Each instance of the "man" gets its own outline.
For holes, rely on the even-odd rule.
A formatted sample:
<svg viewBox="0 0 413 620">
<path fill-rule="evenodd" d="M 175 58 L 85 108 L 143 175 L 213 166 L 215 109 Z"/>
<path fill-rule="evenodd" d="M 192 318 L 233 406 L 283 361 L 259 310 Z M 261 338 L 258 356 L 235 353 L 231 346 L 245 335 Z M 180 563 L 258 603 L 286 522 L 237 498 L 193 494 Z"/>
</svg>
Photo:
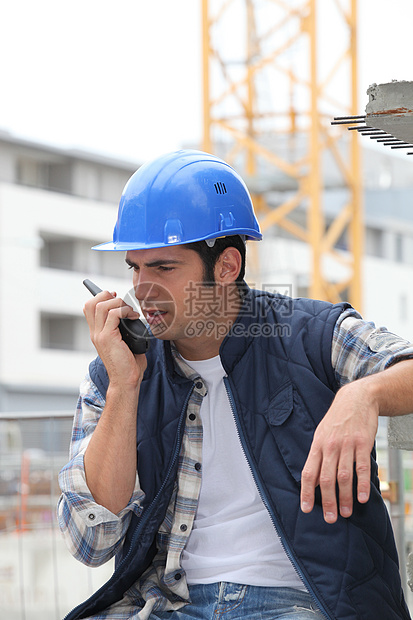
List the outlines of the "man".
<svg viewBox="0 0 413 620">
<path fill-rule="evenodd" d="M 244 281 L 245 241 L 262 238 L 248 192 L 238 173 L 217 157 L 196 151 L 178 151 L 142 166 L 130 179 L 122 195 L 113 240 L 94 249 L 126 252 L 126 262 L 133 271 L 133 288 L 153 336 L 147 355 L 133 355 L 118 330 L 120 318 L 138 319 L 138 314 L 112 293 L 104 291 L 86 303 L 84 311 L 99 357 L 92 363 L 82 388 L 73 431 L 70 461 L 60 474 L 59 524 L 74 556 L 91 567 L 116 556 L 116 570 L 108 583 L 66 618 L 122 619 L 209 618 L 328 619 L 396 620 L 410 618 L 400 585 L 397 556 L 388 515 L 380 495 L 373 447 L 379 415 L 401 415 L 413 411 L 413 346 L 400 338 L 365 321 L 346 303 L 334 305 L 319 301 L 289 298 L 249 289 Z"/>
</svg>

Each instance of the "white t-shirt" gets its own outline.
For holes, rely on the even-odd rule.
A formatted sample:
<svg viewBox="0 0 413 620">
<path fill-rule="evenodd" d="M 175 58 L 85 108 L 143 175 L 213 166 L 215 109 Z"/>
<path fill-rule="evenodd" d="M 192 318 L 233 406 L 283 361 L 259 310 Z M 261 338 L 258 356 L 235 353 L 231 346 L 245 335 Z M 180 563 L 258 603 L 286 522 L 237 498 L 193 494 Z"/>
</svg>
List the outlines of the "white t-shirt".
<svg viewBox="0 0 413 620">
<path fill-rule="evenodd" d="M 198 507 L 192 531 L 182 555 L 181 562 L 189 584 L 202 584 L 223 581 L 260 586 L 305 588 L 301 580 L 283 549 L 268 512 L 261 499 L 242 448 L 223 379 L 225 375 L 219 356 L 200 361 L 184 361 L 199 374 L 207 385 L 208 391 L 203 400 L 200 411 L 203 428 L 202 480 Z"/>
</svg>

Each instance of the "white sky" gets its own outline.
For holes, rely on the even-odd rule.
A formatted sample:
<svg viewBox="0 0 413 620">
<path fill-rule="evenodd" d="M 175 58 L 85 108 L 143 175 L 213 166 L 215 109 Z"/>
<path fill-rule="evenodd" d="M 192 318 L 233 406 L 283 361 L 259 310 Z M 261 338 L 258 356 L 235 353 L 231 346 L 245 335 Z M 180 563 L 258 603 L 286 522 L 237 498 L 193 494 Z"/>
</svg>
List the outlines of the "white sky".
<svg viewBox="0 0 413 620">
<path fill-rule="evenodd" d="M 139 162 L 178 147 L 183 143 L 199 141 L 201 135 L 202 101 L 200 0 L 70 0 L 4 0 L 0 9 L 0 128 L 20 137 L 65 147 L 86 149 Z M 365 92 L 369 84 L 385 82 L 395 79 L 413 80 L 411 33 L 413 21 L 413 0 L 359 0 L 359 52 L 360 114 L 368 101 Z M 334 0 L 319 0 L 320 9 Z"/>
</svg>

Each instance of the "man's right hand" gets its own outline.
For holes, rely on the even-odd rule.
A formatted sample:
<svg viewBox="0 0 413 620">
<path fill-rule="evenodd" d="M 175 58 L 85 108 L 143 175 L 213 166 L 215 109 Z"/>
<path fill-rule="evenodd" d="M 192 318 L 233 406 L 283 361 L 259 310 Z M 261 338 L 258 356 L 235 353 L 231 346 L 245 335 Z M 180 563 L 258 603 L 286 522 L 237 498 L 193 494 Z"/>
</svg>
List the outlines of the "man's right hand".
<svg viewBox="0 0 413 620">
<path fill-rule="evenodd" d="M 121 318 L 138 319 L 140 315 L 121 299 L 116 297 L 116 293 L 111 293 L 107 291 L 103 291 L 86 302 L 83 311 L 89 326 L 91 340 L 104 364 L 109 376 L 110 383 L 112 387 L 117 385 L 138 387 L 146 367 L 146 358 L 144 354 L 134 355 L 123 340 L 119 330 L 119 322 Z"/>
</svg>

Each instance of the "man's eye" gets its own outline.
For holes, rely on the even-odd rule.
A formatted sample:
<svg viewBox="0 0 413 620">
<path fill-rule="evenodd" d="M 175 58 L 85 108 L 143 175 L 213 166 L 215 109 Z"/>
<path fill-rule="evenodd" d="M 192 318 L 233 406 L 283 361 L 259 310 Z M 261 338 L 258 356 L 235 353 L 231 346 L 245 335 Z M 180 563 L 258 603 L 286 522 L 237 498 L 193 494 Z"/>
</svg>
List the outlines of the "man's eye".
<svg viewBox="0 0 413 620">
<path fill-rule="evenodd" d="M 172 267 L 164 266 L 159 266 L 159 270 L 163 271 L 164 272 L 171 271 L 175 268 Z"/>
</svg>

